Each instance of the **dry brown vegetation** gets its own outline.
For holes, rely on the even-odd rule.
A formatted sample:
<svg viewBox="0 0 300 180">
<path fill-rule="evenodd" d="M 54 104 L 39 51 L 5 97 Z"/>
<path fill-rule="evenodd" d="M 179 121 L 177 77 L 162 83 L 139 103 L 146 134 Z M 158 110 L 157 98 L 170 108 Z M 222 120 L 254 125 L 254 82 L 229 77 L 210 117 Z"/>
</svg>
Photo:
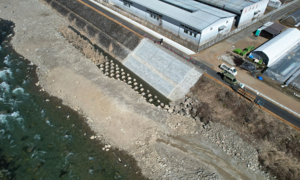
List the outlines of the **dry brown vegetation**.
<svg viewBox="0 0 300 180">
<path fill-rule="evenodd" d="M 259 160 L 262 170 L 269 172 L 278 179 L 295 179 L 300 180 L 300 133 L 276 118 L 265 112 L 258 107 L 239 96 L 236 93 L 203 75 L 191 90 L 190 96 L 200 102 L 197 106 L 197 114 L 204 123 L 209 123 L 210 121 L 223 124 L 233 129 L 247 142 L 256 148 L 259 154 Z"/>
<path fill-rule="evenodd" d="M 102 52 L 99 52 L 99 50 L 95 48 L 95 46 L 90 43 L 89 40 L 84 38 L 75 32 L 71 28 L 64 26 L 59 29 L 59 30 L 62 35 L 71 43 L 83 53 L 87 58 L 91 59 L 94 63 L 94 64 L 98 65 L 104 62 L 105 60 L 104 56 L 103 56 Z"/>
</svg>

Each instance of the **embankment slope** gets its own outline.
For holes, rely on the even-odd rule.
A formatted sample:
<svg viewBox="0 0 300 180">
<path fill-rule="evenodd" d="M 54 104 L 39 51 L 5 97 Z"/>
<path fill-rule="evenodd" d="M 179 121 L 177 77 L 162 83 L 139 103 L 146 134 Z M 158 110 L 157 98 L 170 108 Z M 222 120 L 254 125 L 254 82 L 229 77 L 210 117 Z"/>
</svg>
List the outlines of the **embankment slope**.
<svg viewBox="0 0 300 180">
<path fill-rule="evenodd" d="M 142 37 L 119 23 L 114 21 L 108 17 L 88 7 L 76 0 L 67 0 L 69 1 L 61 0 L 49 0 L 45 1 L 57 12 L 64 17 L 78 30 L 85 33 L 92 41 L 94 43 L 98 45 L 107 52 L 114 56 L 114 57 L 120 61 L 127 57 L 128 54 L 138 45 L 142 38 Z"/>
<path fill-rule="evenodd" d="M 143 174 L 152 179 L 252 179 L 264 179 L 258 170 L 251 170 L 243 163 L 228 155 L 220 148 L 215 145 L 211 144 L 211 140 L 205 137 L 213 138 L 212 133 L 217 135 L 227 127 L 221 127 L 215 131 L 204 129 L 202 123 L 193 119 L 177 115 L 172 115 L 147 103 L 143 98 L 124 83 L 108 78 L 101 73 L 97 67 L 66 40 L 58 31 L 61 26 L 68 26 L 68 21 L 58 16 L 48 7 L 34 0 L 21 1 L 17 0 L 1 0 L 0 5 L 0 14 L 3 18 L 12 20 L 16 24 L 15 33 L 12 43 L 17 52 L 21 54 L 39 67 L 38 74 L 41 86 L 52 95 L 61 98 L 64 103 L 88 117 L 88 123 L 98 136 L 101 141 L 111 144 L 113 148 L 118 148 L 126 151 L 135 158 L 142 170 Z M 250 153 L 240 155 L 240 157 L 250 156 L 255 149 L 242 142 L 238 148 Z M 210 125 L 214 128 L 218 125 Z M 233 133 L 234 137 L 239 138 Z"/>
</svg>

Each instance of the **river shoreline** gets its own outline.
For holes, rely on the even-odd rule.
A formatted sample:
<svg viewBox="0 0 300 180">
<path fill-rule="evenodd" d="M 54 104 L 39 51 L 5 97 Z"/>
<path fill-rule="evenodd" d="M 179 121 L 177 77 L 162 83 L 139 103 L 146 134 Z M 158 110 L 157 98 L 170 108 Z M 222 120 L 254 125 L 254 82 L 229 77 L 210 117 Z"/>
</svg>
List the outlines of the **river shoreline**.
<svg viewBox="0 0 300 180">
<path fill-rule="evenodd" d="M 58 30 L 60 27 L 69 25 L 67 21 L 56 14 L 47 6 L 35 0 L 22 1 L 12 0 L 5 0 L 0 3 L 0 17 L 10 19 L 16 23 L 15 34 L 12 40 L 12 44 L 15 50 L 38 66 L 37 74 L 41 87 L 51 95 L 62 99 L 62 103 L 70 107 L 86 117 L 87 122 L 96 135 L 96 139 L 115 148 L 123 151 L 134 157 L 144 176 L 151 179 L 233 179 L 266 179 L 258 172 L 247 169 L 246 165 L 236 161 L 204 137 L 211 137 L 209 129 L 203 129 L 203 124 L 192 119 L 178 115 L 170 115 L 165 111 L 155 107 L 147 102 L 127 85 L 110 78 L 105 77 L 95 65 L 75 48 L 65 40 Z M 246 146 L 245 151 L 253 152 L 253 148 Z M 221 130 L 222 126 L 215 125 Z M 90 138 L 95 139 L 94 134 Z"/>
<path fill-rule="evenodd" d="M 39 80 L 36 72 L 38 67 L 18 53 L 13 49 L 10 42 L 14 36 L 13 28 L 15 26 L 13 22 L 4 20 L 0 18 L 1 46 L 0 53 L 1 53 L 0 70 L 7 70 L 9 76 L 2 74 L 0 81 L 2 91 L 5 86 L 7 89 L 0 99 L 2 105 L 0 109 L 1 121 L 0 120 L 1 138 L 3 143 L 0 147 L 1 166 L 0 167 L 0 177 L 11 179 L 20 177 L 20 169 L 27 169 L 27 177 L 21 177 L 25 179 L 45 176 L 50 179 L 53 175 L 57 177 L 64 178 L 70 174 L 74 168 L 82 169 L 83 171 L 78 171 L 78 177 L 92 179 L 97 179 L 101 177 L 105 177 L 105 179 L 118 179 L 123 178 L 128 179 L 147 179 L 141 175 L 141 171 L 137 165 L 135 159 L 123 151 L 113 148 L 109 145 L 97 140 L 97 136 L 86 123 L 87 119 L 80 114 L 69 107 L 62 104 L 62 100 L 56 97 L 49 95 L 39 84 Z M 49 149 L 52 151 L 50 156 L 57 156 L 58 153 L 62 155 L 66 153 L 66 157 L 59 158 L 55 161 L 68 159 L 72 164 L 66 164 L 59 174 L 52 172 L 50 174 L 45 166 L 49 167 L 52 161 L 46 158 L 35 167 L 33 173 L 30 167 L 30 162 L 35 166 L 34 162 L 18 160 L 20 151 L 24 151 L 24 158 L 32 153 L 31 160 L 33 156 L 38 157 L 39 152 L 50 155 Z M 21 103 L 22 95 L 30 99 L 31 103 L 36 104 L 36 109 L 32 109 L 29 104 L 26 109 L 22 110 L 22 106 L 18 105 L 18 111 L 14 112 L 7 102 L 10 90 L 9 89 L 14 86 L 18 87 L 12 93 L 15 102 Z M 58 136 L 62 130 L 64 135 L 63 139 L 69 139 L 73 144 L 66 145 L 61 141 L 56 138 L 57 142 L 46 142 L 48 147 L 43 146 L 39 141 L 32 142 L 32 134 L 35 134 L 34 138 L 38 140 L 47 140 L 43 133 L 52 134 L 56 126 L 60 127 L 56 131 Z M 17 114 L 22 119 L 19 123 L 25 131 L 23 134 L 15 131 L 16 127 L 10 129 L 7 127 L 12 126 L 13 119 L 6 120 L 11 114 Z M 85 167 L 80 167 L 74 164 L 81 156 L 91 156 L 88 158 L 81 159 L 80 163 L 87 161 L 92 165 L 89 170 L 84 171 Z M 18 145 L 8 147 L 10 143 L 19 141 L 18 136 L 22 137 Z M 89 150 L 87 151 L 75 143 L 81 142 Z M 42 132 L 34 128 L 38 125 L 40 129 L 46 129 Z M 57 151 L 60 146 L 65 146 L 63 151 Z M 41 118 L 38 117 L 39 111 L 43 112 Z M 103 151 L 96 151 L 104 147 L 108 147 Z M 31 115 L 31 117 L 37 116 L 36 121 L 32 118 L 28 119 Z M 76 158 L 69 158 L 69 156 L 75 154 Z M 23 82 L 21 86 L 15 84 L 18 82 Z M 18 75 L 13 75 L 15 70 L 18 71 Z M 51 167 L 56 169 L 59 164 L 57 161 L 56 167 Z M 1 62 L 3 54 L 5 61 Z M 26 71 L 26 77 L 24 77 L 24 71 Z M 7 144 L 6 139 L 10 139 Z M 44 118 L 46 122 L 43 124 Z M 96 166 L 96 169 L 91 168 Z"/>
</svg>

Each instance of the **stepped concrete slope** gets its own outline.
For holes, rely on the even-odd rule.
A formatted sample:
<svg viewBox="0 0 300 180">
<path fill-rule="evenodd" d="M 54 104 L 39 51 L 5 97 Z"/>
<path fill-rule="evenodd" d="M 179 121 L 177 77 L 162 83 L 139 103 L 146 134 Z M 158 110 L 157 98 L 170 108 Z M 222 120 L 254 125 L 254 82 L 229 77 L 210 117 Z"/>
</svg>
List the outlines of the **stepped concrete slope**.
<svg viewBox="0 0 300 180">
<path fill-rule="evenodd" d="M 154 43 L 148 39 L 143 39 L 133 52 L 131 52 L 127 58 L 123 62 L 124 65 L 136 74 L 169 99 L 174 101 L 182 97 L 187 93 L 188 93 L 190 88 L 196 83 L 203 73 L 202 71 L 197 69 L 190 64 L 179 59 L 180 57 L 163 48 L 159 45 Z"/>
<path fill-rule="evenodd" d="M 115 58 L 120 61 L 127 57 L 130 52 L 135 49 L 135 48 L 143 37 L 114 20 L 102 13 L 96 11 L 90 7 L 86 6 L 78 1 L 76 0 L 44 0 L 44 2 L 50 6 L 54 10 L 69 21 L 71 25 L 86 36 L 95 44 L 96 44 Z"/>
<path fill-rule="evenodd" d="M 202 71 L 196 69 L 178 56 L 147 39 L 130 29 L 126 27 L 102 13 L 83 4 L 76 0 L 44 0 L 44 2 L 48 4 L 57 12 L 68 20 L 72 26 L 85 35 L 94 43 L 100 46 L 105 51 L 124 64 L 128 68 L 162 94 L 173 101 L 183 97 L 202 75 Z"/>
</svg>

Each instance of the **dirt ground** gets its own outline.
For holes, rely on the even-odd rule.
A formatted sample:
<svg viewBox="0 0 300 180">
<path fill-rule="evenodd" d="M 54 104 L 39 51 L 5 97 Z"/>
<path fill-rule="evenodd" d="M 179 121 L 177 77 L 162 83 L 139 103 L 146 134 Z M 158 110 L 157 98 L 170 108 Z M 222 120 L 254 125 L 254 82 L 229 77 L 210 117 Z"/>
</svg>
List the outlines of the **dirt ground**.
<svg viewBox="0 0 300 180">
<path fill-rule="evenodd" d="M 261 166 L 269 172 L 278 177 L 278 179 L 300 179 L 300 173 L 299 165 L 300 155 L 297 147 L 300 143 L 300 133 L 296 130 L 292 128 L 260 109 L 260 107 L 253 104 L 240 97 L 232 90 L 223 85 L 220 84 L 205 76 L 203 76 L 195 85 L 191 90 L 189 97 L 198 103 L 190 103 L 189 108 L 192 116 L 201 121 L 208 124 L 211 122 L 220 123 L 235 130 L 244 141 L 250 143 L 256 147 L 260 166 Z"/>
<path fill-rule="evenodd" d="M 222 63 L 224 63 L 221 58 L 222 55 L 226 54 L 226 52 L 231 52 L 235 49 L 238 48 L 242 50 L 247 47 L 252 46 L 258 47 L 259 46 L 269 40 L 265 38 L 260 36 L 258 37 L 254 37 L 253 35 L 249 35 L 244 38 L 234 43 L 231 43 L 225 40 L 222 41 L 209 48 L 194 55 L 192 56 L 196 59 L 200 59 L 207 62 L 212 65 L 212 68 L 217 71 L 221 70 L 217 67 Z"/>
<path fill-rule="evenodd" d="M 257 167 L 258 161 L 255 148 L 245 142 L 229 128 L 217 123 L 212 123 L 209 127 L 189 117 L 171 114 L 164 110 L 155 107 L 148 103 L 127 85 L 103 75 L 97 67 L 66 40 L 59 32 L 59 27 L 68 26 L 67 21 L 57 15 L 47 6 L 36 0 L 21 1 L 17 0 L 1 0 L 0 5 L 0 16 L 5 19 L 12 20 L 16 25 L 12 43 L 16 51 L 31 61 L 39 67 L 38 76 L 42 87 L 52 95 L 61 98 L 64 103 L 86 116 L 90 126 L 97 134 L 97 139 L 112 146 L 126 151 L 135 158 L 144 175 L 151 179 L 255 179 L 265 179 L 269 176 Z M 212 140 L 222 136 L 222 145 Z M 235 155 L 235 151 L 240 152 Z"/>
<path fill-rule="evenodd" d="M 207 62 L 211 65 L 211 68 L 217 71 L 222 71 L 218 68 L 220 64 L 225 63 L 229 64 L 221 59 L 221 56 L 226 54 L 226 52 L 232 52 L 235 48 L 243 49 L 249 46 L 253 46 L 258 47 L 267 41 L 268 39 L 260 36 L 255 38 L 251 33 L 242 39 L 234 43 L 230 43 L 225 40 L 193 56 L 195 60 L 196 59 Z M 238 73 L 236 77 L 238 81 L 245 84 L 249 86 L 279 103 L 295 112 L 300 113 L 300 102 L 293 97 L 291 97 L 286 94 L 281 93 L 285 91 L 280 91 L 272 87 L 265 83 L 260 81 L 249 74 L 248 71 L 238 67 L 236 67 Z"/>
</svg>

